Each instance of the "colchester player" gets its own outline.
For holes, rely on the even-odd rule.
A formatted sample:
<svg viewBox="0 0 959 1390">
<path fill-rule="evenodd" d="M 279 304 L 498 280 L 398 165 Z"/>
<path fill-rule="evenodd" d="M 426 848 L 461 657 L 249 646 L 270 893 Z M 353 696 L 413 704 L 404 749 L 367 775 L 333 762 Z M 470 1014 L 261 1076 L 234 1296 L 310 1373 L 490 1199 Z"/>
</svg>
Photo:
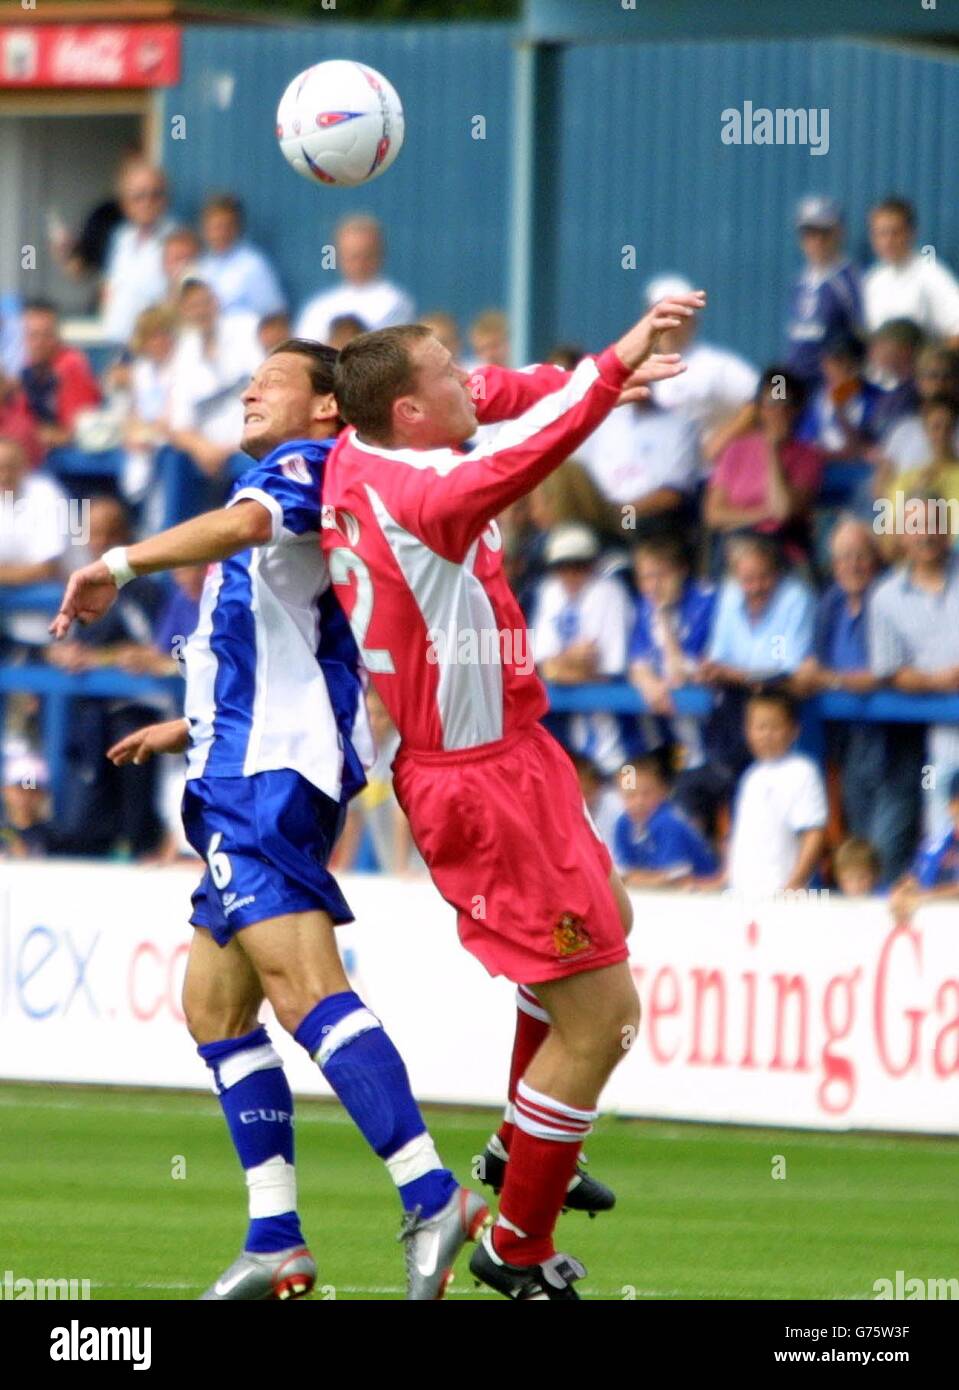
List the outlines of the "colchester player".
<svg viewBox="0 0 959 1390">
<path fill-rule="evenodd" d="M 700 291 L 662 300 L 611 348 L 530 391 L 541 399 L 470 453 L 463 450 L 480 420 L 505 416 L 493 400 L 474 401 L 469 377 L 427 328 L 406 325 L 361 335 L 342 350 L 334 376 L 339 412 L 350 424 L 326 462 L 321 530 L 333 584 L 350 619 L 362 660 L 402 737 L 394 768 L 396 794 L 436 886 L 457 911 L 460 939 L 492 974 L 503 974 L 534 995 L 545 1036 L 516 1081 L 512 1132 L 497 1224 L 476 1249 L 470 1268 L 487 1285 L 517 1301 L 577 1299 L 573 1283 L 585 1273 L 579 1261 L 554 1251 L 553 1233 L 603 1086 L 639 1026 L 639 1003 L 627 962 L 628 899 L 586 812 L 572 763 L 539 722 L 548 707 L 544 687 L 525 661 L 527 629 L 503 573 L 501 536 L 494 518 L 567 458 L 619 401 L 647 396 L 649 383 L 681 372 L 679 357 L 652 355 L 658 334 L 678 327 L 706 303 Z M 471 639 L 477 660 L 460 659 L 461 633 Z"/>
<path fill-rule="evenodd" d="M 336 944 L 335 925 L 353 917 L 326 864 L 341 825 L 346 801 L 364 782 L 360 752 L 367 735 L 354 640 L 333 596 L 319 538 L 321 476 L 340 423 L 332 393 L 334 350 L 305 340 L 287 340 L 260 365 L 244 395 L 244 451 L 259 461 L 237 481 L 226 507 L 105 557 L 71 576 L 53 632 L 62 638 L 73 620 L 93 620 L 107 610 L 126 579 L 183 565 L 212 563 L 204 585 L 197 629 L 185 648 L 187 718 L 149 726 L 124 739 L 108 753 L 116 763 L 142 762 L 158 752 L 187 752 L 187 780 L 182 813 L 187 837 L 208 866 L 192 899 L 194 929 L 182 996 L 187 1023 L 214 1083 L 247 1184 L 250 1219 L 242 1254 L 202 1297 L 215 1301 L 300 1297 L 312 1288 L 317 1268 L 304 1240 L 297 1208 L 292 1094 L 280 1060 L 257 1016 L 265 995 L 279 1020 L 312 1057 L 375 1153 L 383 1159 L 402 1200 L 409 1300 L 441 1299 L 457 1254 L 487 1218 L 487 1206 L 442 1164 L 415 1102 L 402 1060 L 379 1020 L 350 987 Z"/>
</svg>

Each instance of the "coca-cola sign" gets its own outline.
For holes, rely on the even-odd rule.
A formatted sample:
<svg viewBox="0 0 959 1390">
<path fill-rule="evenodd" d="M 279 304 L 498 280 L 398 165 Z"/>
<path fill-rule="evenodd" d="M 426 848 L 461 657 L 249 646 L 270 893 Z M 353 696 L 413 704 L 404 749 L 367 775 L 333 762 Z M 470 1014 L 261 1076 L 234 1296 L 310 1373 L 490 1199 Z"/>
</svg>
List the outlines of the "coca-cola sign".
<svg viewBox="0 0 959 1390">
<path fill-rule="evenodd" d="M 76 26 L 56 25 L 0 28 L 0 87 L 83 87 L 90 88 L 167 86 L 180 81 L 180 29 L 173 25 L 92 25 Z"/>
</svg>

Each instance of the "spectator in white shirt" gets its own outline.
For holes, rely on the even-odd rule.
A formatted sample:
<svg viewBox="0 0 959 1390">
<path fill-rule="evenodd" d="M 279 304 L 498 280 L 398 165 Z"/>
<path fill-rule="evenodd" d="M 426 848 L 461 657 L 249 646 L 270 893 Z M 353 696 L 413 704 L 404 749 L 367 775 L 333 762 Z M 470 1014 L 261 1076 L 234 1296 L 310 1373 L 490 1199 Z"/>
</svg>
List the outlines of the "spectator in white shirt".
<svg viewBox="0 0 959 1390">
<path fill-rule="evenodd" d="M 623 509 L 623 523 L 636 541 L 653 534 L 681 531 L 690 511 L 690 504 L 698 482 L 700 459 L 696 426 L 677 412 L 662 409 L 649 400 L 620 407 L 611 413 L 578 449 L 575 457 L 586 467 L 603 496 Z"/>
<path fill-rule="evenodd" d="M 214 290 L 224 313 L 243 311 L 254 313 L 258 318 L 285 309 L 286 303 L 276 272 L 262 251 L 243 239 L 244 211 L 240 200 L 229 194 L 219 194 L 206 200 L 201 215 L 201 230 L 206 249 L 196 271 Z"/>
<path fill-rule="evenodd" d="M 162 305 L 144 311 L 138 316 L 130 345 L 134 358 L 129 374 L 129 413 L 124 423 L 123 436 L 126 451 L 120 483 L 124 498 L 133 506 L 142 501 L 153 479 L 153 465 L 156 448 L 166 442 L 176 343 L 176 317 L 170 309 Z"/>
<path fill-rule="evenodd" d="M 297 325 L 297 336 L 328 343 L 331 320 L 352 313 L 372 330 L 415 321 L 414 303 L 408 294 L 383 276 L 382 269 L 385 252 L 382 230 L 379 222 L 369 215 L 351 216 L 338 225 L 335 236 L 336 263 L 344 283 L 312 298 L 301 311 Z"/>
<path fill-rule="evenodd" d="M 622 676 L 627 668 L 627 643 L 632 621 L 632 607 L 625 587 L 616 579 L 603 577 L 595 571 L 600 548 L 596 535 L 584 526 L 573 524 L 557 527 L 548 537 L 544 557 L 549 572 L 540 582 L 535 602 L 531 636 L 533 660 L 544 680 L 570 685 Z M 609 714 L 575 715 L 562 722 L 561 739 L 572 751 L 590 757 L 606 775 L 616 770 L 636 749 L 629 745 L 629 733 L 623 720 Z"/>
<path fill-rule="evenodd" d="M 166 178 L 161 170 L 147 163 L 137 162 L 126 166 L 122 178 L 119 196 L 125 220 L 114 232 L 108 253 L 104 279 L 102 306 L 104 338 L 110 343 L 126 344 L 132 332 L 138 313 L 163 299 L 167 290 L 163 267 L 163 246 L 166 235 L 174 226 L 168 214 L 168 196 Z"/>
<path fill-rule="evenodd" d="M 51 478 L 30 471 L 27 455 L 18 441 L 0 437 L 0 587 L 19 587 L 58 580 L 62 574 L 69 537 L 69 513 L 67 496 Z M 49 620 L 45 614 L 24 612 L 4 616 L 0 633 L 25 647 L 39 647 L 48 643 L 47 624 Z"/>
<path fill-rule="evenodd" d="M 816 871 L 824 846 L 828 814 L 825 789 L 820 770 L 810 758 L 792 749 L 799 731 L 795 705 L 785 691 L 758 693 L 749 700 L 746 715 L 746 741 L 755 760 L 743 776 L 738 789 L 733 813 L 728 870 L 731 891 L 749 896 L 763 896 L 805 889 Z"/>
<path fill-rule="evenodd" d="M 886 199 L 873 207 L 870 216 L 870 238 L 877 262 L 866 274 L 863 281 L 864 314 L 867 330 L 874 331 L 889 320 L 908 318 L 915 322 L 927 337 L 946 339 L 949 346 L 959 346 L 959 283 L 949 268 L 932 254 L 922 254 L 915 249 L 916 219 L 914 208 L 908 201 L 895 197 Z"/>
<path fill-rule="evenodd" d="M 675 411 L 694 425 L 699 434 L 703 458 L 707 463 L 717 456 L 727 439 L 719 431 L 745 408 L 752 408 L 759 383 L 759 373 L 756 367 L 728 349 L 695 341 L 696 327 L 691 322 L 661 335 L 659 351 L 682 353 L 687 371 L 672 380 L 654 383 L 651 397 L 658 406 Z M 689 292 L 693 287 L 689 281 L 680 276 L 660 276 L 651 281 L 645 290 L 649 307 L 666 295 Z"/>
<path fill-rule="evenodd" d="M 180 293 L 181 336 L 172 362 L 169 424 L 172 444 L 190 454 L 201 471 L 211 477 L 218 476 L 229 458 L 239 450 L 243 424 L 242 394 L 263 356 L 257 336 L 257 317 L 240 312 L 222 316 L 214 292 L 203 281 L 187 279 Z"/>
</svg>

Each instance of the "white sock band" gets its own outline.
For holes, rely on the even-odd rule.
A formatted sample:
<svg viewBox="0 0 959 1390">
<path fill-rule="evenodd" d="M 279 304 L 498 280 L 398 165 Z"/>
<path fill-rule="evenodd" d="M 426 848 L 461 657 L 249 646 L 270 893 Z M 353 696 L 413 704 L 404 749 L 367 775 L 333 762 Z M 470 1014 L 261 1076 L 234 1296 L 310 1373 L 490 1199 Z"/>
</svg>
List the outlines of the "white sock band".
<svg viewBox="0 0 959 1390">
<path fill-rule="evenodd" d="M 404 1145 L 385 1160 L 387 1167 L 394 1182 L 397 1187 L 403 1186 L 429 1172 L 444 1168 L 429 1132 L 424 1132 Z"/>
<path fill-rule="evenodd" d="M 359 1008 L 346 1015 L 333 1025 L 325 1035 L 320 1047 L 314 1055 L 314 1059 L 321 1069 L 338 1049 L 364 1032 L 381 1027 L 380 1021 L 372 1012 L 365 1008 Z"/>
<path fill-rule="evenodd" d="M 277 1216 L 297 1210 L 297 1189 L 295 1168 L 279 1154 L 245 1171 L 248 1190 L 249 1214 L 251 1219 Z"/>
<path fill-rule="evenodd" d="M 517 1010 L 548 1024 L 552 1022 L 550 1016 L 534 994 L 526 986 L 518 985 L 516 996 L 516 1004 Z"/>
<path fill-rule="evenodd" d="M 222 1093 L 255 1072 L 275 1068 L 282 1068 L 282 1061 L 270 1042 L 252 1047 L 246 1048 L 211 1065 L 214 1078 L 214 1090 L 218 1093 Z"/>
<path fill-rule="evenodd" d="M 561 1142 L 579 1143 L 588 1136 L 598 1112 L 576 1108 L 534 1090 L 521 1080 L 518 1085 L 515 1103 L 515 1123 L 517 1128 L 535 1137 Z"/>
</svg>

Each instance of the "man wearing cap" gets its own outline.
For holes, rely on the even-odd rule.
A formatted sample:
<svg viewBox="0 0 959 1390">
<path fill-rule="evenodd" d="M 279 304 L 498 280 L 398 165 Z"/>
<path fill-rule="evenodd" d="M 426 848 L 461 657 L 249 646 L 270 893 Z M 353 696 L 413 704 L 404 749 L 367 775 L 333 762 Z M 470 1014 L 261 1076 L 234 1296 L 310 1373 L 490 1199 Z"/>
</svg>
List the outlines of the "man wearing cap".
<svg viewBox="0 0 959 1390">
<path fill-rule="evenodd" d="M 652 388 L 652 400 L 655 405 L 689 421 L 698 433 L 702 457 L 707 460 L 714 458 L 720 449 L 713 442 L 725 426 L 753 401 L 759 382 L 759 372 L 751 363 L 729 350 L 710 343 L 695 341 L 696 325 L 690 322 L 662 335 L 663 351 L 681 353 L 688 370 L 673 380 L 656 382 Z M 665 296 L 689 293 L 690 281 L 679 275 L 660 275 L 651 280 L 645 289 L 649 307 Z"/>
<path fill-rule="evenodd" d="M 616 579 L 598 574 L 599 544 L 594 532 L 580 524 L 566 524 L 549 531 L 543 558 L 549 572 L 540 583 L 536 597 L 531 635 L 533 660 L 544 680 L 562 684 L 577 684 L 624 676 L 627 666 L 627 642 L 633 622 L 632 604 L 624 586 Z M 598 714 L 553 718 L 550 727 L 568 749 L 592 759 L 606 775 L 618 769 L 627 755 L 637 751 L 634 720 L 629 725 L 614 715 Z"/>
<path fill-rule="evenodd" d="M 796 213 L 796 225 L 805 266 L 791 288 L 787 335 L 789 344 L 786 365 L 810 386 L 821 384 L 821 353 L 827 342 L 859 334 L 862 316 L 859 273 L 843 253 L 843 227 L 841 209 L 831 197 L 812 195 L 800 200 Z"/>
</svg>

